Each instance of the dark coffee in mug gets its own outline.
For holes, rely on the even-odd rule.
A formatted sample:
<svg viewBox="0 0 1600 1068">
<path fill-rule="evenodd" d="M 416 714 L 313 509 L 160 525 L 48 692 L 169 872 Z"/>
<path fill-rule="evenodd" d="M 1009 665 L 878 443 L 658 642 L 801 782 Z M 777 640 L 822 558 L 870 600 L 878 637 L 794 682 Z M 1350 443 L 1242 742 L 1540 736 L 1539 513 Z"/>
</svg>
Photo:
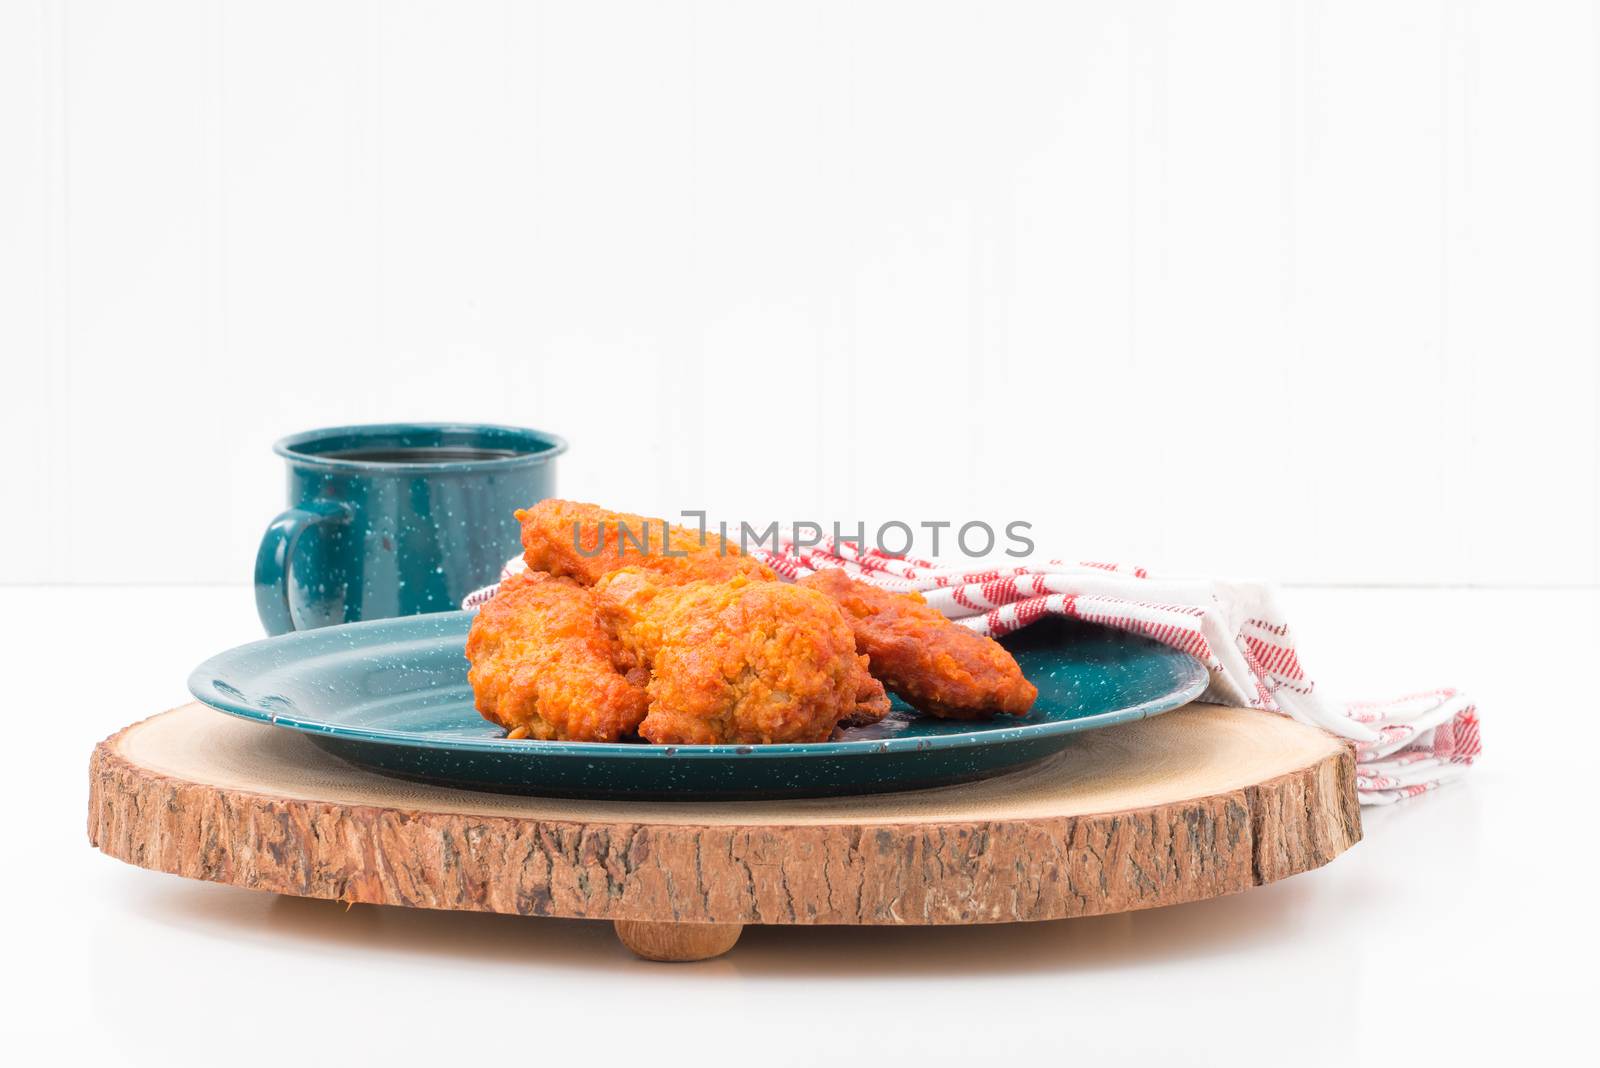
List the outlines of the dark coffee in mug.
<svg viewBox="0 0 1600 1068">
<path fill-rule="evenodd" d="M 344 450 L 320 454 L 328 459 L 353 460 L 375 463 L 420 464 L 505 459 L 525 454 L 509 449 L 478 449 L 442 446 L 430 447 L 417 446 L 409 449 L 363 448 Z"/>
</svg>

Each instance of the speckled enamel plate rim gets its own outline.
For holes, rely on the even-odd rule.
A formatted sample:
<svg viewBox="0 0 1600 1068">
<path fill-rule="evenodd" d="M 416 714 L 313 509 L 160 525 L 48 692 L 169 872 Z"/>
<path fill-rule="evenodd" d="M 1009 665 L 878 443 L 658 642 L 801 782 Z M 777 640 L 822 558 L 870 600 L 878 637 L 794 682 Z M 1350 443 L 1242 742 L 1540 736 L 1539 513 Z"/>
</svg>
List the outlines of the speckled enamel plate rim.
<svg viewBox="0 0 1600 1068">
<path fill-rule="evenodd" d="M 493 739 L 444 739 L 436 736 L 347 725 L 270 711 L 239 700 L 218 687 L 226 677 L 252 673 L 249 662 L 269 650 L 293 651 L 306 645 L 307 660 L 333 655 L 378 658 L 403 646 L 441 642 L 464 636 L 469 612 L 452 612 L 346 624 L 282 635 L 238 646 L 213 656 L 196 667 L 187 681 L 191 694 L 203 704 L 232 715 L 305 733 L 422 749 L 615 759 L 681 759 L 738 757 L 744 759 L 869 756 L 874 754 L 979 747 L 1098 729 L 1167 712 L 1189 703 L 1203 692 L 1209 679 L 1203 665 L 1192 657 L 1130 634 L 1125 637 L 1170 657 L 1179 682 L 1167 693 L 1123 708 L 1078 718 L 933 736 L 812 743 L 777 743 L 761 745 L 669 745 Z M 348 647 L 333 654 L 324 648 L 335 637 L 349 640 Z"/>
</svg>

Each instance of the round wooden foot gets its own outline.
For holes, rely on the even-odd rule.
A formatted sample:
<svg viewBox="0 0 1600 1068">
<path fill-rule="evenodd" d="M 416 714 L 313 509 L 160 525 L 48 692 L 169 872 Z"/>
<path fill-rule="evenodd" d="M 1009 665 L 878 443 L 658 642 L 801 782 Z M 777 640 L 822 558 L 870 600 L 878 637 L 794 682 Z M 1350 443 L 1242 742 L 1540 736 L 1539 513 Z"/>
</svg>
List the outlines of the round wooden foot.
<svg viewBox="0 0 1600 1068">
<path fill-rule="evenodd" d="M 624 921 L 614 921 L 616 934 L 623 944 L 635 954 L 648 960 L 668 962 L 684 962 L 710 959 L 728 952 L 738 940 L 743 928 L 743 924 L 712 924 Z"/>
</svg>

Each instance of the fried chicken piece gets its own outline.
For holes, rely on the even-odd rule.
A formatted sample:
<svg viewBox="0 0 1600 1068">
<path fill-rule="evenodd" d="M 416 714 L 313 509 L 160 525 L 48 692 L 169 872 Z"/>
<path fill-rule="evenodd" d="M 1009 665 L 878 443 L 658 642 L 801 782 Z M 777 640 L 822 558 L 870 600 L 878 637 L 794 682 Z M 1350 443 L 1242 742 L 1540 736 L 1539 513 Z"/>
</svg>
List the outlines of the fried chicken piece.
<svg viewBox="0 0 1600 1068">
<path fill-rule="evenodd" d="M 1035 686 L 1026 680 L 1012 655 L 996 642 L 954 623 L 926 604 L 918 593 L 897 594 L 852 578 L 842 569 L 826 569 L 800 579 L 798 585 L 827 594 L 841 607 L 854 632 L 857 650 L 869 658 L 871 673 L 915 708 L 940 718 L 959 719 L 988 718 L 996 713 L 1026 714 L 1038 694 Z"/>
<path fill-rule="evenodd" d="M 611 742 L 634 731 L 646 713 L 645 670 L 620 644 L 600 614 L 595 592 L 574 582 L 539 572 L 524 572 L 507 579 L 493 598 L 481 607 L 469 630 L 465 654 L 471 665 L 468 676 L 480 714 L 506 728 L 512 738 Z"/>
<path fill-rule="evenodd" d="M 861 667 L 858 678 L 855 709 L 839 720 L 838 727 L 855 727 L 868 725 L 878 722 L 887 716 L 891 708 L 890 699 L 883 684 L 871 674 L 867 657 L 858 655 Z"/>
<path fill-rule="evenodd" d="M 878 718 L 889 709 L 887 695 L 870 678 L 851 631 L 837 605 L 823 595 L 791 585 L 737 576 L 723 583 L 698 580 L 679 583 L 646 568 L 628 567 L 605 576 L 595 588 L 623 646 L 650 667 L 649 710 L 638 731 L 646 740 L 658 744 L 813 742 L 827 740 L 841 721 Z"/>
<path fill-rule="evenodd" d="M 777 576 L 754 558 L 742 555 L 738 547 L 716 535 L 670 524 L 662 519 L 609 511 L 596 505 L 549 498 L 515 514 L 521 525 L 525 561 L 530 569 L 571 577 L 585 585 L 593 585 L 605 575 L 625 566 L 637 566 L 668 576 L 674 581 L 723 581 L 738 575 L 771 581 Z"/>
</svg>

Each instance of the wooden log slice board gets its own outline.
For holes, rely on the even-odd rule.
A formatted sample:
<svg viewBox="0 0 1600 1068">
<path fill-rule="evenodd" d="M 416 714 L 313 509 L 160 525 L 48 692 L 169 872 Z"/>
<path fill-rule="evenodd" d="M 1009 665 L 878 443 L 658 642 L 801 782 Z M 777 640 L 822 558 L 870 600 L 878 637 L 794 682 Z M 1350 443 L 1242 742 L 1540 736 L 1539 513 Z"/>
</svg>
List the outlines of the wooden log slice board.
<svg viewBox="0 0 1600 1068">
<path fill-rule="evenodd" d="M 366 903 L 612 920 L 629 948 L 653 959 L 699 959 L 731 949 L 742 924 L 974 924 L 1086 916 L 1181 903 L 1233 893 L 1324 865 L 1361 838 L 1353 756 L 1345 742 L 1271 713 L 1203 704 L 1084 735 L 1064 753 L 1006 776 L 940 789 L 849 798 L 707 803 L 581 801 L 477 793 L 402 782 L 348 766 L 292 732 L 239 720 L 193 703 L 130 726 L 97 746 L 90 765 L 89 839 L 106 854 L 154 870 L 283 894 Z"/>
</svg>

